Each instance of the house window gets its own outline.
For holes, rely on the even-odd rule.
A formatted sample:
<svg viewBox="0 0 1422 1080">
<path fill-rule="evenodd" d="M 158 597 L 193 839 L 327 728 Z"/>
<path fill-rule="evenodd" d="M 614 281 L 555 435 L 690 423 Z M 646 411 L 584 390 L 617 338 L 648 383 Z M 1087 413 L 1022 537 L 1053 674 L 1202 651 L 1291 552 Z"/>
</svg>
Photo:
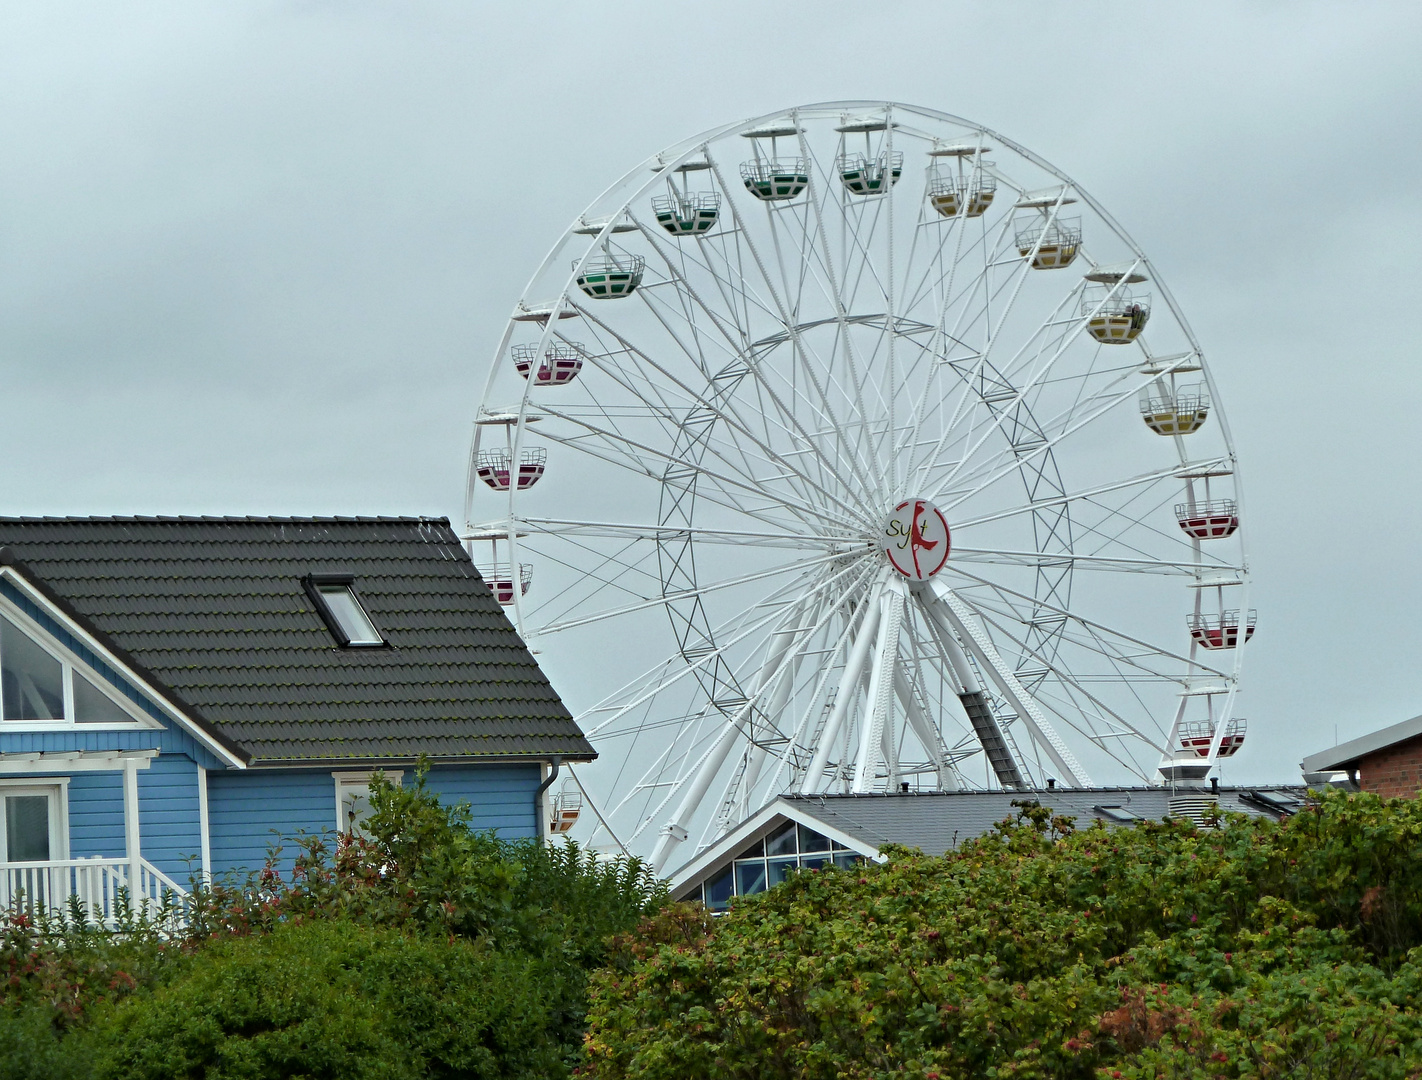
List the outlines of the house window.
<svg viewBox="0 0 1422 1080">
<path fill-rule="evenodd" d="M 7 618 L 0 616 L 0 709 L 5 720 L 65 720 L 64 701 L 64 665 Z"/>
<path fill-rule="evenodd" d="M 384 646 L 386 642 L 370 618 L 355 590 L 353 578 L 347 575 L 309 575 L 304 582 L 304 586 L 337 643 L 344 647 Z"/>
<path fill-rule="evenodd" d="M 64 649 L 48 642 L 42 633 L 25 628 L 19 618 L 0 614 L 0 722 L 67 723 L 136 726 L 139 722 L 117 699 L 116 694 L 80 672 L 75 662 Z"/>
<path fill-rule="evenodd" d="M 863 862 L 863 856 L 819 833 L 795 822 L 785 822 L 769 834 L 741 851 L 730 865 L 703 884 L 702 900 L 713 912 L 728 909 L 732 895 L 750 895 L 782 883 L 794 870 L 815 869 L 830 865 L 846 868 Z"/>
<path fill-rule="evenodd" d="M 45 862 L 65 857 L 62 831 L 60 827 L 61 790 L 58 786 L 0 785 L 0 839 L 4 839 L 0 857 L 6 863 Z"/>
<path fill-rule="evenodd" d="M 369 837 L 363 825 L 372 812 L 369 800 L 369 785 L 377 772 L 362 772 L 358 773 L 332 773 L 335 780 L 337 832 Z M 401 783 L 403 772 L 399 770 L 382 770 L 386 779 L 397 786 Z"/>
</svg>

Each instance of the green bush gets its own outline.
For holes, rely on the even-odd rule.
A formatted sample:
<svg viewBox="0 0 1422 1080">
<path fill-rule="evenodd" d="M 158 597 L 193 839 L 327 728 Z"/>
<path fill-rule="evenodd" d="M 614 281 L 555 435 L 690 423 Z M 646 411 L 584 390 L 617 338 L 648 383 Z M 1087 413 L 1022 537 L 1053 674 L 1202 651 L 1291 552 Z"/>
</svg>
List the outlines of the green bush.
<svg viewBox="0 0 1422 1080">
<path fill-rule="evenodd" d="M 182 974 L 150 995 L 126 1000 L 101 1017 L 90 1034 L 97 1080 L 187 1080 L 263 1080 L 297 1076 L 346 1080 L 465 1077 L 492 1078 L 545 1077 L 559 1066 L 563 1049 L 550 1035 L 546 985 L 535 960 L 458 940 L 437 941 L 391 930 L 320 920 L 277 927 L 271 934 L 227 940 L 196 953 Z"/>
<path fill-rule="evenodd" d="M 1422 1027 L 1416 1007 L 1422 984 L 1422 803 L 1333 794 L 1285 823 L 1238 817 L 1214 831 L 1173 823 L 1082 830 L 1034 805 L 1024 806 L 1018 821 L 939 859 L 895 849 L 886 865 L 800 873 L 783 886 L 743 900 L 715 921 L 685 905 L 645 922 L 637 935 L 626 936 L 593 983 L 585 1069 L 598 1080 L 699 1080 L 910 1076 L 933 1080 L 963 1077 L 1422 1077 Z"/>
</svg>

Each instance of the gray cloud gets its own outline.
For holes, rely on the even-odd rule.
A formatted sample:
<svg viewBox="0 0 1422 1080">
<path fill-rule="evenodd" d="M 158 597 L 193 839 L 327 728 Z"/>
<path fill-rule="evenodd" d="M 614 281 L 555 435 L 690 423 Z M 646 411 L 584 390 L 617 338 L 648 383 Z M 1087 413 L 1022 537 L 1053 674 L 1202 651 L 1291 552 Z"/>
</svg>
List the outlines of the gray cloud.
<svg viewBox="0 0 1422 1080">
<path fill-rule="evenodd" d="M 16 1 L 0 17 L 0 372 L 4 390 L 0 508 L 6 513 L 459 513 L 469 424 L 483 373 L 511 302 L 561 228 L 603 187 L 654 150 L 712 125 L 800 102 L 859 96 L 904 100 L 958 113 L 1002 131 L 1058 164 L 1107 205 L 1163 271 L 1211 356 L 1244 466 L 1260 628 L 1246 667 L 1252 739 L 1226 779 L 1284 778 L 1302 754 L 1422 709 L 1410 678 L 1420 646 L 1416 406 L 1422 386 L 1411 322 L 1421 283 L 1419 8 L 1405 4 L 795 4 L 148 3 L 142 6 Z"/>
</svg>

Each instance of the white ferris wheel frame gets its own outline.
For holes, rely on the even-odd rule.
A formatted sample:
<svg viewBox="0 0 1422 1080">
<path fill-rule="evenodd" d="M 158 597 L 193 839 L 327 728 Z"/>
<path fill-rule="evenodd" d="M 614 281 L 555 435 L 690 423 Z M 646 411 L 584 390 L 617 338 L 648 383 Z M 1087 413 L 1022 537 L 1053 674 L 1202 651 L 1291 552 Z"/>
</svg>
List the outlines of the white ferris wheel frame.
<svg viewBox="0 0 1422 1080">
<path fill-rule="evenodd" d="M 1028 650 L 1028 643 L 1014 640 L 998 611 L 968 603 L 942 578 L 908 583 L 882 567 L 871 573 L 848 566 L 823 579 L 819 591 L 789 600 L 753 624 L 733 627 L 731 636 L 714 639 L 715 650 L 657 678 L 658 665 L 624 683 L 624 688 L 642 687 L 629 698 L 612 694 L 577 716 L 591 738 L 609 729 L 608 712 L 624 718 L 674 684 L 698 679 L 743 643 L 761 633 L 760 666 L 742 673 L 755 688 L 737 708 L 721 708 L 720 732 L 677 766 L 678 779 L 642 814 L 640 828 L 614 838 L 620 846 L 635 845 L 649 829 L 661 825 L 651 862 L 664 870 L 713 787 L 725 779 L 726 763 L 737 750 L 747 751 L 740 775 L 748 793 L 752 786 L 744 775 L 774 765 L 768 789 L 794 787 L 809 794 L 828 789 L 825 771 L 836 749 L 828 737 L 804 746 L 814 754 L 796 773 L 788 754 L 779 757 L 755 741 L 759 715 L 784 705 L 802 661 L 786 622 L 785 609 L 811 627 L 798 640 L 834 640 L 828 656 L 844 656 L 843 664 L 827 663 L 808 697 L 817 698 L 834 683 L 833 708 L 824 723 L 824 732 L 838 734 L 851 712 L 858 736 L 851 778 L 842 776 L 848 791 L 868 792 L 883 780 L 873 770 L 885 766 L 887 779 L 898 782 L 886 729 L 899 713 L 902 730 L 911 731 L 931 757 L 940 788 L 959 784 L 956 761 L 940 752 L 948 745 L 933 736 L 942 718 L 930 716 L 905 682 L 900 644 L 907 608 L 920 612 L 921 632 L 941 652 L 936 660 L 970 692 L 989 693 L 1006 703 L 1040 759 L 1044 756 L 1057 780 L 1074 787 L 1091 786 L 1091 777 L 998 647 L 1005 642 Z M 712 593 L 785 578 L 785 564 L 705 584 L 692 578 L 688 587 L 669 590 L 665 572 L 659 594 L 537 625 L 518 582 L 521 541 L 532 532 L 609 540 L 656 541 L 659 554 L 670 537 L 686 535 L 686 544 L 735 544 L 749 547 L 799 549 L 806 556 L 790 568 L 828 572 L 844 552 L 823 553 L 826 543 L 853 546 L 880 524 L 821 486 L 815 494 L 840 507 L 835 517 L 807 501 L 791 510 L 819 521 L 822 531 L 807 538 L 767 529 L 697 529 L 692 523 L 648 525 L 518 513 L 523 497 L 518 482 L 508 483 L 505 518 L 482 525 L 474 523 L 476 500 L 486 497 L 474 470 L 485 430 L 504 427 L 511 470 L 516 477 L 530 426 L 543 420 L 571 422 L 555 401 L 535 400 L 537 360 L 516 402 L 493 406 L 495 387 L 507 377 L 509 349 L 520 326 L 540 326 L 532 354 L 541 359 L 558 342 L 560 325 L 569 315 L 581 315 L 615 338 L 617 330 L 600 319 L 599 301 L 581 301 L 578 279 L 609 251 L 608 243 L 635 218 L 630 209 L 670 183 L 688 162 L 709 161 L 723 192 L 734 190 L 708 151 L 719 140 L 779 123 L 798 129 L 802 121 L 876 114 L 885 117 L 889 151 L 899 119 L 916 118 L 974 133 L 981 144 L 999 145 L 1060 182 L 1060 193 L 1046 214 L 1049 227 L 1065 202 L 1078 201 L 1093 212 L 1129 250 L 1129 270 L 1147 277 L 1187 344 L 1177 355 L 1147 358 L 1147 372 L 1171 377 L 1177 369 L 1200 370 L 1224 452 L 1192 460 L 1180 434 L 1173 436 L 1179 463 L 1041 499 L 1043 509 L 1170 479 L 1184 480 L 1193 495 L 1195 477 L 1228 476 L 1238 514 L 1244 511 L 1241 472 L 1219 394 L 1200 345 L 1174 297 L 1139 245 L 1079 183 L 1034 153 L 990 128 L 944 112 L 889 102 L 837 101 L 799 107 L 727 124 L 690 138 L 628 172 L 591 204 L 594 209 L 617 203 L 614 212 L 577 218 L 534 273 L 496 349 L 481 399 L 470 457 L 466 507 L 466 541 L 504 543 L 513 584 L 510 605 L 514 623 L 526 640 L 545 640 L 555 633 L 605 623 L 643 611 L 698 601 Z M 1219 761 L 1234 714 L 1244 649 L 1229 649 L 1222 664 L 1201 654 L 1196 640 L 1175 652 L 1090 621 L 1040 595 L 1026 596 L 983 577 L 981 583 L 1020 602 L 1080 623 L 1091 634 L 1107 634 L 1183 666 L 1179 707 L 1162 750 L 1160 768 L 1168 780 L 1181 755 L 1175 740 L 1191 697 L 1207 696 L 1213 726 L 1207 755 L 1193 754 L 1193 769 L 1176 773 L 1201 778 Z M 1194 574 L 1197 618 L 1209 573 L 1223 564 L 1202 559 L 1200 540 L 1194 540 L 1194 560 L 1167 561 L 1066 553 L 1072 572 L 1080 565 L 1110 572 L 1166 572 Z M 1041 566 L 1045 550 L 975 549 L 954 544 L 951 562 L 956 573 L 973 580 L 974 561 Z M 587 236 L 587 245 L 550 301 L 540 304 L 532 290 L 548 280 L 570 237 Z M 1142 392 L 1146 384 L 1130 381 L 1092 413 L 1043 444 L 1041 461 L 1074 432 Z M 623 439 L 639 454 L 672 464 L 676 449 L 635 442 L 619 433 L 613 416 L 601 426 L 577 421 L 588 434 L 603 440 Z M 1238 590 L 1238 610 L 1248 612 L 1248 562 L 1243 532 L 1235 534 L 1231 587 Z M 714 409 L 711 390 L 678 376 L 668 365 L 658 370 L 685 400 Z M 876 482 L 900 494 L 907 479 L 898 475 L 900 458 L 890 453 L 893 476 L 838 478 L 842 484 Z M 1038 512 L 1036 499 L 1026 504 L 954 523 L 965 530 L 1016 514 Z M 893 304 L 891 267 L 889 309 L 884 318 L 891 366 L 895 341 L 902 333 Z M 980 477 L 978 491 L 1024 465 L 1017 454 Z M 805 332 L 778 296 L 772 296 L 787 340 Z M 754 490 L 734 475 L 710 472 L 698 457 L 695 466 L 726 489 Z M 641 238 L 654 249 L 698 241 L 654 236 L 640 220 Z M 864 470 L 855 453 L 831 462 L 821 453 L 821 469 Z M 847 616 L 833 598 L 860 589 L 868 599 Z M 733 794 L 721 798 L 722 820 L 705 825 L 701 842 L 735 823 L 724 816 Z M 979 447 L 1000 433 L 1006 410 L 976 438 Z M 835 286 L 836 317 L 842 325 L 864 317 L 843 308 Z M 720 419 L 746 439 L 755 438 L 738 417 L 721 415 Z M 1044 773 L 1022 768 L 1022 787 L 1039 786 Z M 804 735 L 808 712 L 786 736 L 793 747 Z M 797 155 L 814 160 L 802 128 L 797 135 Z M 788 464 L 770 445 L 758 446 L 763 460 Z M 1054 314 L 1063 324 L 1084 321 L 1060 308 Z M 947 514 L 969 495 L 937 503 Z M 748 816 L 760 807 L 744 804 L 734 809 L 737 817 Z M 759 272 L 769 284 L 773 276 L 758 252 Z M 591 791 L 595 803 L 616 797 L 612 792 Z M 893 393 L 889 398 L 891 443 L 895 436 Z M 1024 403 L 1030 386 L 1016 386 L 1018 404 Z M 610 834 L 614 829 L 600 812 L 597 818 Z M 734 204 L 729 208 L 738 228 L 743 227 Z M 1037 373 L 1043 379 L 1053 370 L 1050 362 Z M 885 190 L 892 214 L 893 182 Z M 1009 746 L 1007 757 L 1021 757 L 1021 751 Z M 1001 223 L 1004 235 L 1012 220 L 1010 213 Z M 1069 290 L 1063 305 L 1075 301 L 1076 293 Z M 1064 334 L 1063 353 L 1073 336 Z"/>
</svg>

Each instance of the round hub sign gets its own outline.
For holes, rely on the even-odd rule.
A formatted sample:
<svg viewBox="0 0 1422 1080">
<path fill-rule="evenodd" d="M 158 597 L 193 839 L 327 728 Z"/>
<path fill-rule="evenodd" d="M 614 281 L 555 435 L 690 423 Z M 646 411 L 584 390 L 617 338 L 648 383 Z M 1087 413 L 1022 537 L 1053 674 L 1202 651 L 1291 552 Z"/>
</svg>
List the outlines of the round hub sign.
<svg viewBox="0 0 1422 1080">
<path fill-rule="evenodd" d="M 950 542 L 949 528 L 943 515 L 933 504 L 921 499 L 908 499 L 896 506 L 885 522 L 881 545 L 893 567 L 908 580 L 923 582 L 939 572 L 948 560 Z"/>
</svg>

